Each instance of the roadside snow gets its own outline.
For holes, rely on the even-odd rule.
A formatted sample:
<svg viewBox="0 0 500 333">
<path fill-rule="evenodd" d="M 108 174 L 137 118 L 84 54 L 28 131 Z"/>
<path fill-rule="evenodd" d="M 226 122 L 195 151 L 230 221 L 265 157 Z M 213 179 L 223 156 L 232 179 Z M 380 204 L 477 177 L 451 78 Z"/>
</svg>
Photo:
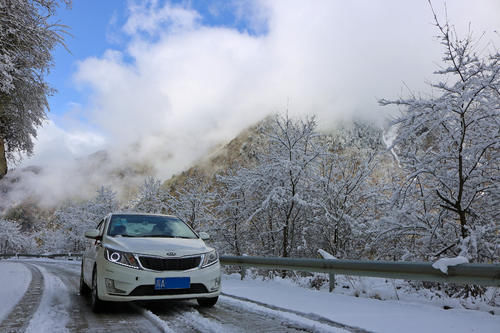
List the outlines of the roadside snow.
<svg viewBox="0 0 500 333">
<path fill-rule="evenodd" d="M 70 332 L 66 327 L 69 320 L 69 315 L 68 311 L 70 306 L 70 302 L 68 290 L 62 281 L 56 276 L 47 272 L 47 270 L 41 266 L 37 265 L 37 267 L 42 273 L 44 280 L 44 288 L 42 298 L 39 307 L 30 322 L 26 331 L 28 333 Z"/>
<path fill-rule="evenodd" d="M 25 257 L 19 256 L 21 257 L 14 257 L 6 260 L 14 260 L 17 262 L 23 261 L 30 262 L 36 262 L 53 263 L 57 263 L 61 264 L 65 266 L 72 265 L 81 265 L 81 258 L 72 257 L 71 259 L 63 258 L 56 259 L 50 258 L 41 258 L 29 257 Z"/>
<path fill-rule="evenodd" d="M 31 281 L 31 271 L 22 264 L 0 260 L 0 299 L 1 303 L 0 310 L 0 322 L 2 322 L 24 295 Z"/>
<path fill-rule="evenodd" d="M 456 308 L 445 310 L 439 301 L 422 300 L 407 298 L 403 300 L 382 300 L 344 295 L 323 290 L 318 291 L 299 287 L 291 281 L 278 279 L 265 281 L 248 278 L 241 282 L 239 274 L 223 275 L 222 291 L 226 294 L 238 296 L 275 306 L 305 313 L 312 313 L 339 323 L 377 332 L 451 332 L 455 333 L 468 332 L 498 333 L 500 326 L 500 316 L 490 314 L 486 312 Z"/>
<path fill-rule="evenodd" d="M 438 269 L 442 272 L 446 274 L 448 274 L 448 267 L 451 266 L 455 266 L 460 264 L 469 263 L 468 259 L 462 256 L 458 256 L 454 258 L 442 258 L 433 263 L 432 267 L 436 269 Z"/>
</svg>

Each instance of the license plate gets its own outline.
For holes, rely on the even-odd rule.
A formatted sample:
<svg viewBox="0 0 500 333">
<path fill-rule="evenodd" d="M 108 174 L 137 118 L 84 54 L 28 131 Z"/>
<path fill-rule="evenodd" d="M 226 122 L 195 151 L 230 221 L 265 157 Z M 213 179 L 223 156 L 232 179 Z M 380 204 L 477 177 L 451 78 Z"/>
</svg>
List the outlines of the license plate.
<svg viewBox="0 0 500 333">
<path fill-rule="evenodd" d="M 155 281 L 155 290 L 168 289 L 185 289 L 190 288 L 190 278 L 188 277 L 171 277 L 169 278 L 156 278 Z"/>
</svg>

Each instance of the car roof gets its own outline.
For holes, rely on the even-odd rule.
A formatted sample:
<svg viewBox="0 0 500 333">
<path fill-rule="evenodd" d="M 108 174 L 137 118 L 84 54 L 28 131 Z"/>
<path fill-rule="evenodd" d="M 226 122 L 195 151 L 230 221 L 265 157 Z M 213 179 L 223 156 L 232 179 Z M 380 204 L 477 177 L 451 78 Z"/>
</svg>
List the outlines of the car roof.
<svg viewBox="0 0 500 333">
<path fill-rule="evenodd" d="M 178 218 L 177 216 L 165 214 L 150 213 L 136 212 L 129 212 L 123 211 L 125 212 L 115 212 L 108 214 L 111 215 L 128 215 L 147 216 L 160 216 L 169 217 Z"/>
</svg>

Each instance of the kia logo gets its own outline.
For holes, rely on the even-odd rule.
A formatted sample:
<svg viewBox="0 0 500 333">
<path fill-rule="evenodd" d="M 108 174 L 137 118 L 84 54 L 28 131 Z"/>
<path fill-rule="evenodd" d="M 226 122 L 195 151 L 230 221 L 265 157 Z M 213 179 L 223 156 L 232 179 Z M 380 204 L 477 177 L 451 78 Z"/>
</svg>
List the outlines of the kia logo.
<svg viewBox="0 0 500 333">
<path fill-rule="evenodd" d="M 169 256 L 176 256 L 176 252 L 167 252 L 166 255 Z"/>
</svg>

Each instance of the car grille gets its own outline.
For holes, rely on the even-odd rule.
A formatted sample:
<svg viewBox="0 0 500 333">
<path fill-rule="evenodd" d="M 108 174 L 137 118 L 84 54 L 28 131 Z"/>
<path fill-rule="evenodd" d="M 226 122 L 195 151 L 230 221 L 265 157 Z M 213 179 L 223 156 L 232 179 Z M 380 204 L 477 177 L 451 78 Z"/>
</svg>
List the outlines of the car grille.
<svg viewBox="0 0 500 333">
<path fill-rule="evenodd" d="M 180 271 L 187 270 L 198 267 L 201 261 L 201 256 L 185 258 L 160 258 L 154 257 L 140 256 L 139 259 L 141 263 L 144 268 L 153 270 L 158 271 Z"/>
<path fill-rule="evenodd" d="M 142 285 L 135 288 L 128 296 L 155 296 L 174 295 L 195 294 L 208 293 L 207 288 L 203 284 L 197 283 L 193 283 L 190 288 L 176 289 L 167 289 L 155 290 L 153 285 Z"/>
</svg>

